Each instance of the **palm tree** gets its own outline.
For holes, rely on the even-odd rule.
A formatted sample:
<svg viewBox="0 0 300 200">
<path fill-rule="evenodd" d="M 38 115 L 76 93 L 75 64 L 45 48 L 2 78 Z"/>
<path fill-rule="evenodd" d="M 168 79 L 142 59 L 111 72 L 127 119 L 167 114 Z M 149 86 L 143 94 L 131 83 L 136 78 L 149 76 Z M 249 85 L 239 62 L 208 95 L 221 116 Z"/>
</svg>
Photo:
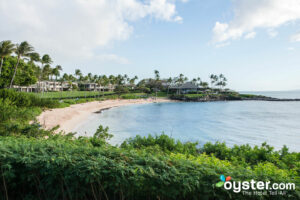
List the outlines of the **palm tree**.
<svg viewBox="0 0 300 200">
<path fill-rule="evenodd" d="M 52 74 L 52 70 L 50 65 L 48 64 L 47 64 L 43 67 L 42 71 L 42 75 L 43 75 L 42 79 L 45 80 L 50 80 L 50 75 Z"/>
<path fill-rule="evenodd" d="M 51 57 L 47 54 L 43 55 L 43 56 L 41 60 L 42 66 L 43 69 L 44 65 L 48 65 L 52 64 L 53 61 L 52 61 Z"/>
<path fill-rule="evenodd" d="M 93 77 L 92 73 L 88 73 L 87 78 L 88 76 L 88 81 L 91 82 Z"/>
<path fill-rule="evenodd" d="M 135 82 L 138 78 L 139 77 L 135 76 L 133 78 L 129 80 L 130 85 L 133 87 L 135 86 Z"/>
<path fill-rule="evenodd" d="M 206 88 L 207 88 L 209 84 L 206 82 L 201 82 L 200 86 L 205 89 Z"/>
<path fill-rule="evenodd" d="M 172 76 L 171 78 L 170 76 L 167 80 L 167 88 L 168 86 L 167 91 L 167 96 L 169 94 L 169 90 L 171 85 L 173 82 Z"/>
<path fill-rule="evenodd" d="M 63 68 L 59 65 L 56 66 L 56 67 L 52 69 L 52 73 L 55 77 L 54 90 L 56 90 L 56 87 L 57 77 L 60 76 L 60 72 L 62 69 Z"/>
<path fill-rule="evenodd" d="M 94 82 L 98 79 L 98 75 L 93 75 L 92 80 L 92 82 Z"/>
<path fill-rule="evenodd" d="M 39 62 L 40 60 L 40 55 L 36 52 L 32 52 L 34 53 L 30 53 L 29 56 L 29 62 L 31 65 L 32 66 L 34 62 Z"/>
<path fill-rule="evenodd" d="M 197 95 L 199 91 L 199 87 L 200 87 L 202 82 L 200 77 L 197 77 L 196 80 L 195 84 L 197 85 Z"/>
<path fill-rule="evenodd" d="M 34 50 L 34 48 L 29 44 L 25 41 L 20 44 L 18 44 L 17 43 L 15 52 L 17 56 L 17 62 L 15 68 L 10 84 L 10 88 L 12 88 L 12 87 L 17 70 L 20 60 L 21 57 L 28 57 Z"/>
<path fill-rule="evenodd" d="M 180 74 L 178 78 L 176 79 L 177 83 L 182 84 L 186 81 L 189 79 L 186 77 L 185 78 L 183 74 Z"/>
<path fill-rule="evenodd" d="M 69 77 L 67 73 L 64 73 L 62 77 L 63 81 L 68 81 L 69 79 Z"/>
<path fill-rule="evenodd" d="M 155 77 L 155 93 L 156 97 L 154 98 L 157 98 L 157 95 L 158 87 L 160 83 L 160 75 L 158 70 L 156 70 L 154 71 Z"/>
<path fill-rule="evenodd" d="M 156 70 L 154 71 L 155 77 L 155 78 L 157 81 L 160 80 L 160 74 L 158 70 Z"/>
<path fill-rule="evenodd" d="M 220 86 L 220 90 L 226 86 L 228 84 L 226 83 L 227 81 L 226 77 L 222 74 L 220 74 L 218 78 L 219 82 L 218 81 L 217 85 Z"/>
<path fill-rule="evenodd" d="M 75 72 L 75 76 L 79 77 L 76 79 L 79 80 L 82 75 L 81 71 L 78 69 L 76 69 Z"/>
<path fill-rule="evenodd" d="M 49 77 L 46 79 L 49 79 L 50 69 L 51 69 L 50 64 L 53 62 L 51 58 L 48 54 L 44 54 L 46 55 L 43 55 L 40 61 L 41 63 L 41 73 L 39 78 L 39 87 L 41 83 L 40 82 L 43 79 L 45 79 L 45 77 Z M 42 91 L 44 92 L 44 86 Z"/>
<path fill-rule="evenodd" d="M 4 58 L 11 55 L 14 51 L 15 49 L 15 45 L 11 43 L 11 41 L 9 40 L 4 41 L 0 42 L 0 55 L 1 59 L 0 70 L 0 75 L 1 77 L 1 73 L 3 65 Z"/>
</svg>

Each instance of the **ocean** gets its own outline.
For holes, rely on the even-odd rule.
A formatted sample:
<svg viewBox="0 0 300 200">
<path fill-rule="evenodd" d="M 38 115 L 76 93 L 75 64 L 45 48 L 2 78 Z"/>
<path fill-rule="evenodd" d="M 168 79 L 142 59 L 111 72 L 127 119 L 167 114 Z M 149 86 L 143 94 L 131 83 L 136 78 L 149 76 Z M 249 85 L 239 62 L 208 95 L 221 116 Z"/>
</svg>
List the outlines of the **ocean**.
<svg viewBox="0 0 300 200">
<path fill-rule="evenodd" d="M 150 134 L 154 135 L 163 133 L 183 142 L 192 141 L 198 141 L 200 145 L 210 142 L 225 142 L 229 146 L 245 144 L 256 145 L 260 145 L 264 142 L 272 146 L 277 150 L 281 149 L 285 145 L 292 151 L 300 152 L 300 102 L 278 102 L 256 101 L 229 101 L 225 102 L 186 102 L 164 103 L 158 103 L 139 105 L 132 105 L 114 108 L 107 110 L 100 114 L 93 114 L 84 122 L 78 125 L 75 129 L 78 135 L 83 135 L 92 136 L 100 124 L 109 127 L 111 132 L 114 136 L 111 140 L 111 144 L 121 144 L 126 138 L 133 137 L 137 135 L 146 136 Z M 280 98 L 300 98 L 300 91 L 292 92 L 250 92 L 253 94 L 258 94 Z"/>
</svg>

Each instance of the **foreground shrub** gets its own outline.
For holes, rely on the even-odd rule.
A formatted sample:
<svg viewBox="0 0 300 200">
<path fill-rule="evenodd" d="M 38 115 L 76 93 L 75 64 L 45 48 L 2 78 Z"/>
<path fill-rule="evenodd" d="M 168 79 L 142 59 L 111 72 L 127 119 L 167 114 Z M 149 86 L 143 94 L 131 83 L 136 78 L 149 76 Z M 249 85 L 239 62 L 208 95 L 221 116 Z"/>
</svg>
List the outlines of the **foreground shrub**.
<svg viewBox="0 0 300 200">
<path fill-rule="evenodd" d="M 14 91 L 16 90 L 6 89 L 1 89 L 0 92 L 0 99 L 7 100 L 9 100 L 13 105 L 21 107 L 41 107 L 52 108 L 59 107 L 59 102 L 55 100 L 47 99 L 40 98 L 32 94 L 25 93 L 19 92 Z"/>
<path fill-rule="evenodd" d="M 58 136 L 51 136 L 47 139 L 0 137 L 0 158 L 1 168 L 0 175 L 3 179 L 0 183 L 0 193 L 5 200 L 6 196 L 10 199 L 132 199 L 236 199 L 295 199 L 299 198 L 294 190 L 283 196 L 259 196 L 255 197 L 238 194 L 215 187 L 215 183 L 219 181 L 220 174 L 233 177 L 234 180 L 269 180 L 275 182 L 292 182 L 297 183 L 299 176 L 298 171 L 281 169 L 271 163 L 263 163 L 246 168 L 243 166 L 203 154 L 194 156 L 180 153 L 152 153 L 143 149 L 123 149 L 103 144 L 94 146 L 89 138 L 74 139 Z"/>
</svg>

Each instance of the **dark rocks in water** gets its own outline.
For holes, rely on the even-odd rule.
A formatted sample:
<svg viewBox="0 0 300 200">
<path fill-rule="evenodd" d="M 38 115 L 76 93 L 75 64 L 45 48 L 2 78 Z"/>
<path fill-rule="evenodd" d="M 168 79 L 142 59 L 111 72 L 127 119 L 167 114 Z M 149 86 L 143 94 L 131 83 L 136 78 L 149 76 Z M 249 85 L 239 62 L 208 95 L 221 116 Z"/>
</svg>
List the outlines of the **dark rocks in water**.
<svg viewBox="0 0 300 200">
<path fill-rule="evenodd" d="M 236 95 L 224 94 L 222 95 L 217 95 L 219 96 L 213 95 L 208 95 L 204 97 L 190 97 L 183 95 L 174 95 L 170 97 L 172 99 L 181 101 L 192 102 L 204 102 L 223 101 L 276 101 L 285 102 L 290 101 L 288 102 L 295 101 L 300 101 L 300 99 L 281 99 L 277 98 L 269 97 L 258 95 L 239 95 L 241 94 Z"/>
<path fill-rule="evenodd" d="M 253 98 L 243 98 L 240 100 L 249 100 L 264 101 L 300 101 L 300 99 L 284 99 L 269 97 L 255 97 Z"/>
<path fill-rule="evenodd" d="M 99 111 L 97 111 L 93 113 L 99 114 L 106 110 L 110 109 L 111 107 L 107 108 L 100 109 Z"/>
</svg>

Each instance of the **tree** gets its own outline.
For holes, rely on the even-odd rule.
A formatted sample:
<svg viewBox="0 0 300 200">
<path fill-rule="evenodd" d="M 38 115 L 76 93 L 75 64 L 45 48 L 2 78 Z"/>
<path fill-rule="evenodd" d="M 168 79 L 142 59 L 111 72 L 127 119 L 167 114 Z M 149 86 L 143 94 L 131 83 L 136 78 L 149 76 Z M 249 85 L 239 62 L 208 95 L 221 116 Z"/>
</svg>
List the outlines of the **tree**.
<svg viewBox="0 0 300 200">
<path fill-rule="evenodd" d="M 173 82 L 172 76 L 171 78 L 170 76 L 167 80 L 167 96 L 169 94 L 169 90 L 171 85 Z"/>
<path fill-rule="evenodd" d="M 208 87 L 208 83 L 206 82 L 201 82 L 200 86 L 203 88 L 207 88 Z"/>
<path fill-rule="evenodd" d="M 154 71 L 155 77 L 155 78 L 158 82 L 160 79 L 160 74 L 158 70 L 156 70 Z"/>
<path fill-rule="evenodd" d="M 0 42 L 0 56 L 1 60 L 0 67 L 0 77 L 1 75 L 3 64 L 4 58 L 11 55 L 15 50 L 15 45 L 11 43 L 11 41 L 9 40 L 4 41 Z"/>
<path fill-rule="evenodd" d="M 28 57 L 34 50 L 34 48 L 29 44 L 27 44 L 29 43 L 25 41 L 20 44 L 18 44 L 17 43 L 15 52 L 17 56 L 17 62 L 15 66 L 14 72 L 11 80 L 10 87 L 11 89 L 12 87 L 17 70 L 21 57 Z"/>
<path fill-rule="evenodd" d="M 121 94 L 128 93 L 129 91 L 127 87 L 121 85 L 118 85 L 117 87 L 116 85 L 115 92 L 118 94 L 119 98 Z"/>
<path fill-rule="evenodd" d="M 52 69 L 52 73 L 55 77 L 54 91 L 55 89 L 56 91 L 56 87 L 57 77 L 60 76 L 60 72 L 62 69 L 63 68 L 59 65 L 56 66 L 56 67 Z"/>
<path fill-rule="evenodd" d="M 184 74 L 179 74 L 179 76 L 177 77 L 175 77 L 175 83 L 181 85 L 185 82 L 188 81 L 188 78 L 183 75 Z"/>
<path fill-rule="evenodd" d="M 220 74 L 218 78 L 219 82 L 218 81 L 217 85 L 220 86 L 220 90 L 224 88 L 227 84 L 227 82 L 226 84 L 227 80 L 226 77 L 222 74 Z"/>
<path fill-rule="evenodd" d="M 160 74 L 158 70 L 156 70 L 154 71 L 155 77 L 155 89 L 154 87 L 155 91 L 155 95 L 157 99 L 157 93 L 158 89 L 161 85 L 160 76 Z"/>
<path fill-rule="evenodd" d="M 202 82 L 200 77 L 198 77 L 195 79 L 195 83 L 193 83 L 197 85 L 197 93 L 198 95 L 198 90 L 201 85 Z"/>
<path fill-rule="evenodd" d="M 32 52 L 34 53 L 30 53 L 29 56 L 29 63 L 32 64 L 35 62 L 39 62 L 40 60 L 40 55 L 36 52 Z"/>
<path fill-rule="evenodd" d="M 212 74 L 210 75 L 211 83 L 211 87 L 212 89 L 214 85 L 218 83 L 219 77 L 216 75 Z"/>
<path fill-rule="evenodd" d="M 51 68 L 50 63 L 51 65 L 53 61 L 52 61 L 51 57 L 47 54 L 43 55 L 43 56 L 41 60 L 42 68 L 41 66 L 42 70 L 41 77 L 39 78 L 40 80 L 43 79 L 43 80 L 45 79 L 49 80 L 49 76 L 51 72 Z M 43 93 L 44 91 L 44 86 L 43 88 Z"/>
<path fill-rule="evenodd" d="M 109 140 L 113 137 L 113 135 L 109 133 L 109 128 L 107 127 L 104 128 L 101 124 L 96 131 L 94 135 L 90 140 L 90 142 L 91 142 L 93 146 L 98 147 L 99 147 L 106 144 L 108 141 Z"/>
<path fill-rule="evenodd" d="M 67 73 L 64 73 L 62 77 L 63 82 L 64 81 L 68 81 L 69 79 L 69 77 Z"/>
<path fill-rule="evenodd" d="M 135 85 L 135 81 L 139 78 L 136 76 L 133 77 L 133 78 L 129 80 L 130 85 L 133 87 Z"/>
<path fill-rule="evenodd" d="M 92 73 L 88 73 L 87 77 L 89 82 L 91 82 L 93 78 L 92 75 Z"/>
<path fill-rule="evenodd" d="M 81 76 L 82 76 L 82 74 L 80 70 L 78 69 L 76 69 L 75 72 L 75 76 L 77 76 L 77 80 L 79 81 Z"/>
</svg>

